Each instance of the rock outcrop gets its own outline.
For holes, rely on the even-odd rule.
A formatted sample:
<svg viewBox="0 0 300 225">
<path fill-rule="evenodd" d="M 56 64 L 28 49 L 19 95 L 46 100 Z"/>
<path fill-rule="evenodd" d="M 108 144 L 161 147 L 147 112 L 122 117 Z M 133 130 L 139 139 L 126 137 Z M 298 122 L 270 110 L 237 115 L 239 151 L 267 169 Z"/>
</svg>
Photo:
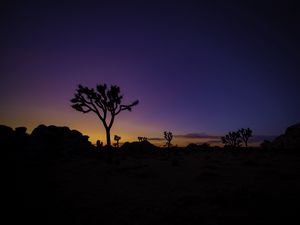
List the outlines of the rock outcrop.
<svg viewBox="0 0 300 225">
<path fill-rule="evenodd" d="M 65 158 L 71 158 L 94 154 L 96 148 L 91 143 L 88 136 L 82 135 L 79 131 L 71 129 L 67 127 L 59 127 L 51 125 L 51 126 L 40 125 L 33 130 L 31 134 L 26 133 L 27 129 L 26 127 L 19 127 L 14 130 L 8 126 L 0 125 L 0 146 L 8 156 L 15 159 L 30 160 L 36 160 Z"/>
<path fill-rule="evenodd" d="M 40 125 L 32 131 L 31 136 L 40 147 L 51 157 L 69 157 L 79 155 L 87 154 L 94 146 L 88 141 L 89 137 L 81 134 L 78 130 L 72 130 L 67 127 L 59 127 L 51 125 L 51 126 Z"/>
<path fill-rule="evenodd" d="M 141 142 L 133 142 L 131 143 L 127 142 L 122 145 L 120 149 L 124 152 L 128 152 L 130 154 L 147 154 L 155 152 L 159 149 L 154 145 L 147 141 L 143 141 Z"/>
<path fill-rule="evenodd" d="M 293 150 L 300 149 L 300 123 L 298 123 L 287 128 L 284 134 L 279 136 L 280 137 L 275 138 L 275 140 L 271 142 L 264 142 L 261 146 L 264 148 L 282 150 Z"/>
</svg>

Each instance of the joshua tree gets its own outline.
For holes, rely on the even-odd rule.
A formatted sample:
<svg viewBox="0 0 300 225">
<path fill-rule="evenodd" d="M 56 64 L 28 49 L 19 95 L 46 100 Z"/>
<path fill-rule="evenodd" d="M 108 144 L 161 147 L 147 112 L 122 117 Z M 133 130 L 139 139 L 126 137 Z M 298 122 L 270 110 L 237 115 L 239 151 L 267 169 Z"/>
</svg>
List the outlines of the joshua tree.
<svg viewBox="0 0 300 225">
<path fill-rule="evenodd" d="M 102 142 L 99 140 L 97 140 L 96 142 L 96 146 L 99 150 L 100 149 L 103 147 L 103 142 Z"/>
<path fill-rule="evenodd" d="M 138 140 L 140 142 L 147 141 L 149 139 L 146 137 L 140 137 L 139 135 Z"/>
<path fill-rule="evenodd" d="M 122 138 L 120 136 L 116 135 L 115 134 L 114 139 L 116 142 L 115 146 L 118 147 L 119 147 L 119 140 Z"/>
<path fill-rule="evenodd" d="M 120 93 L 120 87 L 113 85 L 108 89 L 106 84 L 97 84 L 96 89 L 85 87 L 79 84 L 73 99 L 71 99 L 72 104 L 71 106 L 78 111 L 85 113 L 94 112 L 98 117 L 102 123 L 104 127 L 106 132 L 107 146 L 111 146 L 110 131 L 114 122 L 116 116 L 122 111 L 126 110 L 131 111 L 133 107 L 137 105 L 139 101 L 135 101 L 128 105 L 123 105 L 122 102 L 123 97 Z"/>
<path fill-rule="evenodd" d="M 252 130 L 249 128 L 246 129 L 242 128 L 243 129 L 239 129 L 239 131 L 238 131 L 240 135 L 240 137 L 243 141 L 245 145 L 245 147 L 248 147 L 248 141 L 251 136 L 252 138 Z"/>
<path fill-rule="evenodd" d="M 172 132 L 169 132 L 165 131 L 164 133 L 164 137 L 167 142 L 166 141 L 166 145 L 169 149 L 170 148 L 172 144 L 171 145 L 172 138 L 173 140 L 173 136 Z"/>
<path fill-rule="evenodd" d="M 222 136 L 222 141 L 226 146 L 235 147 L 239 147 L 241 142 L 240 137 L 240 133 L 238 132 L 229 132 L 228 134 L 223 137 Z"/>
</svg>

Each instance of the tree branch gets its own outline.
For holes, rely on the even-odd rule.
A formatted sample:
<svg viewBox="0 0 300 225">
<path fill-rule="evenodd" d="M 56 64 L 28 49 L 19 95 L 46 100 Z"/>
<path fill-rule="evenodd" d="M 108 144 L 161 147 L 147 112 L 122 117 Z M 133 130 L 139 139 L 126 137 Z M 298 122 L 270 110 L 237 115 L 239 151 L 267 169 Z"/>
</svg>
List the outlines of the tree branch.
<svg viewBox="0 0 300 225">
<path fill-rule="evenodd" d="M 137 100 L 132 103 L 133 104 L 127 105 L 120 105 L 119 109 L 113 114 L 116 115 L 117 115 L 122 111 L 126 110 L 131 111 L 132 107 L 138 105 L 139 101 Z"/>
</svg>

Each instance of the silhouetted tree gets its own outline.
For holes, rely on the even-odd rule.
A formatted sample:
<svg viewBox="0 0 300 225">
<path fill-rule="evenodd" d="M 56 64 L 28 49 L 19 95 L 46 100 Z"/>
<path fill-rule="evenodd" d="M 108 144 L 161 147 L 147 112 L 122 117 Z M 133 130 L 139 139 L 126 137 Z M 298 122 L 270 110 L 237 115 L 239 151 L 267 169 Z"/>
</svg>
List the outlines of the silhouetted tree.
<svg viewBox="0 0 300 225">
<path fill-rule="evenodd" d="M 140 142 L 147 141 L 149 139 L 146 137 L 138 137 L 138 141 Z"/>
<path fill-rule="evenodd" d="M 120 136 L 116 135 L 115 134 L 114 139 L 116 142 L 115 146 L 118 147 L 119 147 L 119 140 L 122 138 Z"/>
<path fill-rule="evenodd" d="M 164 133 L 164 137 L 167 142 L 166 141 L 166 145 L 169 149 L 171 146 L 171 142 L 173 138 L 173 136 L 172 132 L 169 132 L 165 131 Z"/>
<path fill-rule="evenodd" d="M 99 139 L 98 141 L 97 139 L 96 144 L 97 149 L 101 149 L 103 146 L 103 141 L 102 143 Z"/>
<path fill-rule="evenodd" d="M 252 138 L 252 130 L 249 128 L 246 129 L 242 128 L 243 129 L 239 129 L 238 131 L 240 135 L 240 137 L 243 141 L 245 145 L 245 147 L 248 147 L 248 141 L 251 136 Z"/>
<path fill-rule="evenodd" d="M 240 133 L 238 132 L 229 132 L 228 134 L 223 137 L 222 136 L 222 141 L 226 146 L 235 147 L 239 147 L 241 142 L 240 137 Z"/>
<path fill-rule="evenodd" d="M 122 111 L 126 110 L 131 111 L 133 107 L 137 105 L 139 101 L 135 101 L 128 105 L 123 105 L 122 102 L 123 97 L 120 93 L 120 87 L 113 85 L 108 89 L 106 84 L 97 84 L 96 89 L 85 87 L 79 84 L 73 99 L 71 99 L 72 104 L 71 106 L 78 111 L 85 113 L 94 112 L 102 122 L 105 129 L 106 130 L 107 146 L 111 146 L 110 131 L 114 122 L 116 116 Z"/>
</svg>

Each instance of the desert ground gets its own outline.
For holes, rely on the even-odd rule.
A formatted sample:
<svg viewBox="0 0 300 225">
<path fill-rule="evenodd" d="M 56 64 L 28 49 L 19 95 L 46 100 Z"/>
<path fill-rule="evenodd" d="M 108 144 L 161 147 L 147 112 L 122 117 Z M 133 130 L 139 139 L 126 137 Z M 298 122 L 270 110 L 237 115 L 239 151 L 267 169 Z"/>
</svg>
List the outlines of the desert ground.
<svg viewBox="0 0 300 225">
<path fill-rule="evenodd" d="M 26 161 L 19 159 L 14 162 L 13 167 L 15 173 L 14 180 L 16 189 L 10 198 L 11 208 L 15 214 L 10 220 L 33 224 L 126 224 L 130 225 L 155 224 L 247 224 L 293 224 L 299 222 L 300 182 L 300 152 L 270 151 L 265 151 L 261 149 L 218 150 L 208 149 L 203 151 L 187 152 L 183 150 L 168 154 L 162 153 L 156 154 L 130 155 L 116 152 L 111 159 L 108 154 L 101 153 L 88 157 L 37 162 Z"/>
</svg>

